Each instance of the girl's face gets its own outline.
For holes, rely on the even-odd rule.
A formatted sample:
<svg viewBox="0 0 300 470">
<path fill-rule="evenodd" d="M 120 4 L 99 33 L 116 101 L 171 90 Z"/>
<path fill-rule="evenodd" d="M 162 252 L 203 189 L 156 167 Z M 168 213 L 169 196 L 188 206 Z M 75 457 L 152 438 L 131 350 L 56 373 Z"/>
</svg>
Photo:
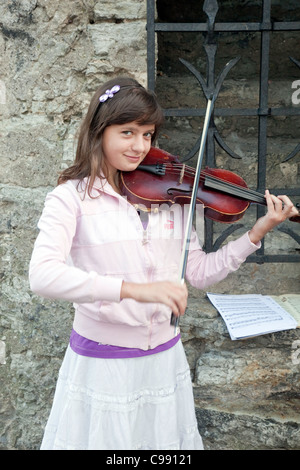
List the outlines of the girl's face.
<svg viewBox="0 0 300 470">
<path fill-rule="evenodd" d="M 155 130 L 155 126 L 151 124 L 141 125 L 135 122 L 118 125 L 112 125 L 105 128 L 102 139 L 102 147 L 105 161 L 108 172 L 107 178 L 110 183 L 112 182 L 116 174 L 117 170 L 126 171 L 134 171 L 149 151 L 151 146 L 151 138 Z"/>
</svg>

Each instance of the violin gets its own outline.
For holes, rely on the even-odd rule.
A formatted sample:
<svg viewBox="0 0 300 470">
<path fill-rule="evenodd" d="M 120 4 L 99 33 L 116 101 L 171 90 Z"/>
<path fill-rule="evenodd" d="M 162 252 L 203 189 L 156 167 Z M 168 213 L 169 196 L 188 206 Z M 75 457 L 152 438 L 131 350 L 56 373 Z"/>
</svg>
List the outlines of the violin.
<svg viewBox="0 0 300 470">
<path fill-rule="evenodd" d="M 149 211 L 161 204 L 165 203 L 170 206 L 176 203 L 180 205 L 188 204 L 191 198 L 195 174 L 195 169 L 180 162 L 178 157 L 158 148 L 152 147 L 143 161 L 133 172 L 120 172 L 120 188 L 123 195 L 127 197 L 128 201 L 141 210 Z M 204 204 L 204 217 L 223 223 L 232 223 L 242 218 L 245 212 L 252 203 L 266 205 L 266 201 L 264 195 L 248 188 L 246 182 L 238 175 L 228 170 L 207 167 L 200 172 L 198 188 L 196 194 L 196 202 Z M 300 222 L 300 215 L 289 218 L 289 221 Z"/>
</svg>

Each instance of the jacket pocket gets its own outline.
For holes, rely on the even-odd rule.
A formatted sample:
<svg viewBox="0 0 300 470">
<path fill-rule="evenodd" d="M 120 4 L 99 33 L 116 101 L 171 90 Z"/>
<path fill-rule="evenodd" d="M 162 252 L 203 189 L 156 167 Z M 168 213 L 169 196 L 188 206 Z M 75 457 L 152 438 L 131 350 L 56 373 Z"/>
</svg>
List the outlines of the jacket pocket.
<svg viewBox="0 0 300 470">
<path fill-rule="evenodd" d="M 122 299 L 119 303 L 115 302 L 111 302 L 103 301 L 99 307 L 98 317 L 99 321 L 104 322 L 115 324 L 122 324 L 132 326 L 137 326 L 146 325 L 150 323 L 151 314 L 154 310 L 155 304 L 138 302 L 132 299 Z"/>
</svg>

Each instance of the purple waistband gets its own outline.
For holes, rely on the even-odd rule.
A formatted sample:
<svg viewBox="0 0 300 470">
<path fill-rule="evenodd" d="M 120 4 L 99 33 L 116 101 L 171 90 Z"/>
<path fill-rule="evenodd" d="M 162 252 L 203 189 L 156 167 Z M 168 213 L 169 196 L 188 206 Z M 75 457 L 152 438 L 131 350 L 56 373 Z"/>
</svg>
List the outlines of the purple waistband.
<svg viewBox="0 0 300 470">
<path fill-rule="evenodd" d="M 80 335 L 73 329 L 70 336 L 70 346 L 74 352 L 80 355 L 97 358 L 129 358 L 140 357 L 158 353 L 166 350 L 170 348 L 176 344 L 180 338 L 180 334 L 173 338 L 169 341 L 153 349 L 145 350 L 134 348 L 127 348 L 109 345 L 104 345 L 100 343 L 85 338 Z"/>
</svg>

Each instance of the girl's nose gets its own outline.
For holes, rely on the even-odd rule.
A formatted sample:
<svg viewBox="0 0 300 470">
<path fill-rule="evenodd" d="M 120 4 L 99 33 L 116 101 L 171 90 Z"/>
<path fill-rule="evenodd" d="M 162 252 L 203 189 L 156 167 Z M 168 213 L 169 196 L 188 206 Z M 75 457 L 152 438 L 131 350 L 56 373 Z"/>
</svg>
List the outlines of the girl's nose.
<svg viewBox="0 0 300 470">
<path fill-rule="evenodd" d="M 137 153 L 142 153 L 146 151 L 148 147 L 148 143 L 145 139 L 143 135 L 137 135 L 132 143 L 132 150 L 133 150 Z"/>
</svg>

